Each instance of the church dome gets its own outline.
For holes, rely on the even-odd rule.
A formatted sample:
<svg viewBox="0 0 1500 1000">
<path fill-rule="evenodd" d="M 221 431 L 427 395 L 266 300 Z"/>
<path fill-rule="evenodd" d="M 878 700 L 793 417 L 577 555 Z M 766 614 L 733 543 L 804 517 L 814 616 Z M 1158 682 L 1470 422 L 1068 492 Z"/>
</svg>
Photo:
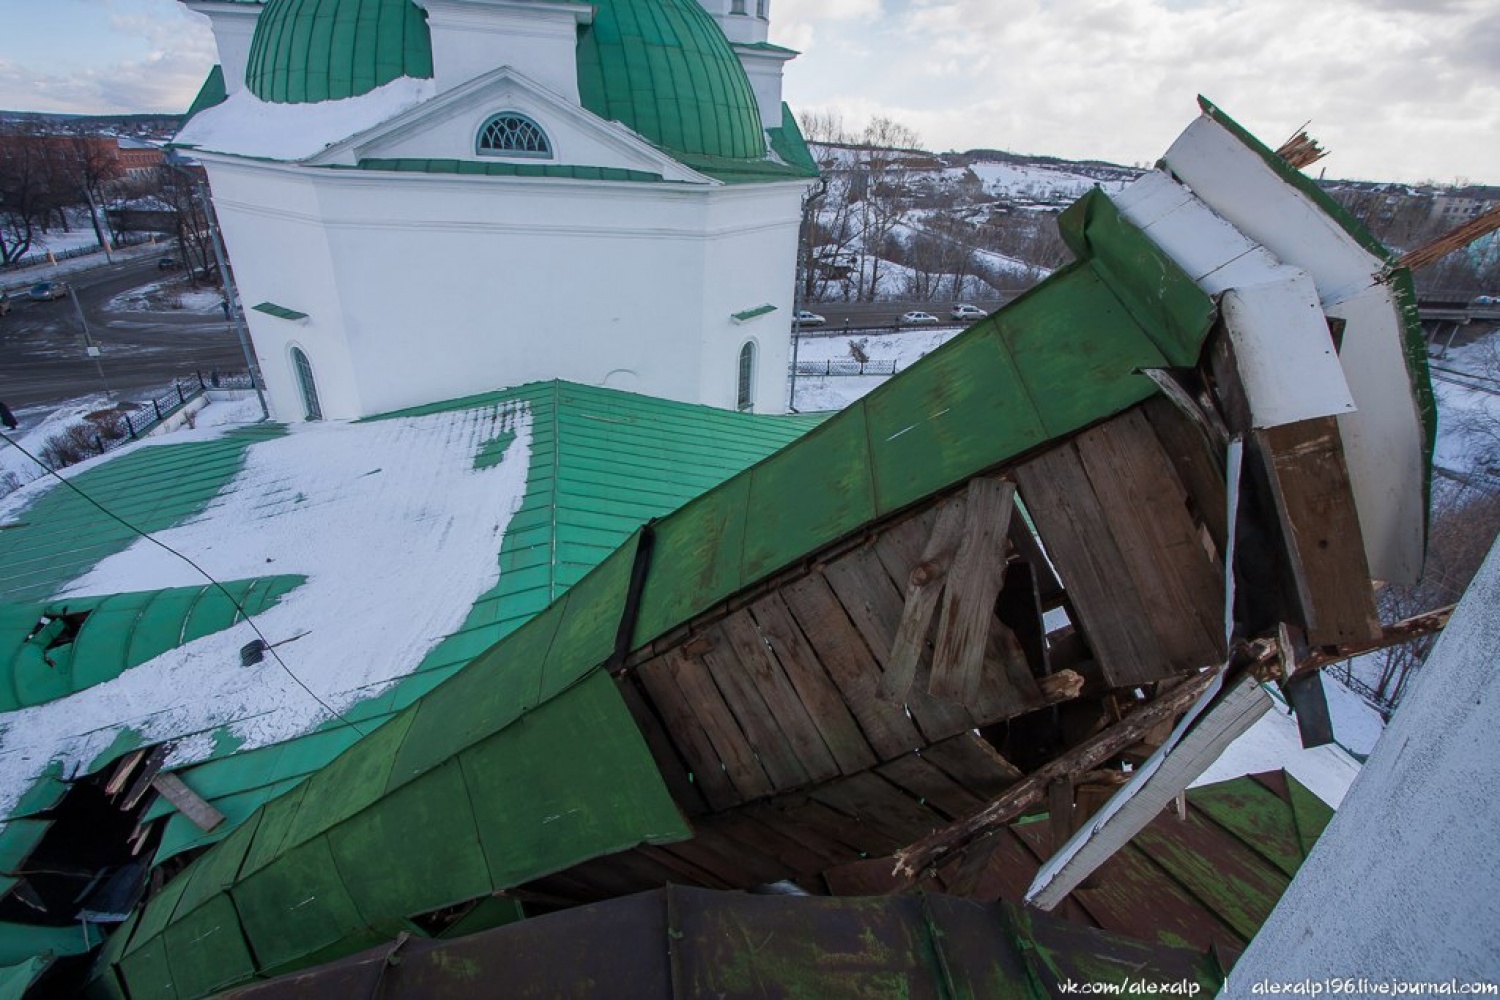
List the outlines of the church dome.
<svg viewBox="0 0 1500 1000">
<path fill-rule="evenodd" d="M 582 106 L 603 118 L 620 121 L 665 150 L 697 156 L 760 160 L 765 154 L 765 141 L 756 100 L 745 71 L 716 23 L 696 0 L 594 0 L 594 22 L 580 29 L 577 47 L 578 83 Z M 246 71 L 246 85 L 259 99 L 278 103 L 309 103 L 359 96 L 402 76 L 428 78 L 433 75 L 432 47 L 424 12 L 410 0 L 269 0 L 257 22 Z"/>
<path fill-rule="evenodd" d="M 757 103 L 746 73 L 717 24 L 696 0 L 597 0 L 593 24 L 581 30 L 578 45 L 578 81 L 583 106 L 603 118 L 622 122 L 659 146 L 682 153 L 742 159 L 761 159 L 765 154 L 765 142 Z"/>
<path fill-rule="evenodd" d="M 258 20 L 248 59 L 245 84 L 260 99 L 277 103 L 311 103 L 359 96 L 403 76 L 425 78 L 433 75 L 431 42 L 424 13 L 409 0 L 269 0 Z"/>
</svg>

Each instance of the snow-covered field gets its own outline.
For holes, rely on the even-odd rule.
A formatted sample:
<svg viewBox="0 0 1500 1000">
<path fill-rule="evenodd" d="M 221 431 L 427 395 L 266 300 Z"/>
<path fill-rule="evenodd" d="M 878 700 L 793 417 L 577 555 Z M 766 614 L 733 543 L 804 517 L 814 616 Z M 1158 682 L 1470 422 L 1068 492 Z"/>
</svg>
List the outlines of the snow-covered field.
<svg viewBox="0 0 1500 1000">
<path fill-rule="evenodd" d="M 905 332 L 874 336 L 807 336 L 799 340 L 797 358 L 799 362 L 843 361 L 856 360 L 850 345 L 859 345 L 870 361 L 894 361 L 898 372 L 903 371 L 962 331 L 960 326 L 918 328 Z M 796 381 L 796 395 L 792 406 L 803 413 L 839 410 L 886 382 L 887 376 L 799 376 Z"/>
<path fill-rule="evenodd" d="M 117 312 L 144 311 L 173 311 L 178 310 L 195 313 L 219 312 L 223 294 L 216 288 L 195 287 L 189 284 L 185 278 L 178 276 L 149 284 L 114 296 L 105 306 L 106 311 Z"/>
</svg>

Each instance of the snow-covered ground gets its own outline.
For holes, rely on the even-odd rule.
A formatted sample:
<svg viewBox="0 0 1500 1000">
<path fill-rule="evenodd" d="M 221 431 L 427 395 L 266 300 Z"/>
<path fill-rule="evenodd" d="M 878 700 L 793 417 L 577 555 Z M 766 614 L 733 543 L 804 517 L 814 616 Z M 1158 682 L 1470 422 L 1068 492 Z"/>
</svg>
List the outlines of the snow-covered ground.
<svg viewBox="0 0 1500 1000">
<path fill-rule="evenodd" d="M 114 401 L 101 393 L 70 401 L 60 406 L 46 406 L 26 408 L 15 411 L 18 429 L 4 432 L 10 440 L 0 439 L 0 497 L 43 476 L 45 471 L 21 450 L 38 455 L 51 437 L 62 432 L 69 426 L 80 422 L 86 414 L 112 406 Z M 21 447 L 14 447 L 12 440 Z"/>
<path fill-rule="evenodd" d="M 844 361 L 856 360 L 850 344 L 858 345 L 870 361 L 893 361 L 898 372 L 903 371 L 962 331 L 960 326 L 916 328 L 905 332 L 874 336 L 806 336 L 799 339 L 796 359 L 801 362 Z M 888 381 L 886 376 L 799 376 L 796 381 L 796 396 L 792 404 L 797 411 L 806 413 L 839 410 Z"/>
<path fill-rule="evenodd" d="M 114 296 L 105 306 L 106 311 L 114 312 L 179 310 L 196 313 L 206 313 L 219 311 L 223 293 L 217 288 L 196 287 L 188 284 L 185 278 L 178 276 L 146 285 Z"/>
<path fill-rule="evenodd" d="M 507 524 L 524 497 L 531 439 L 530 409 L 520 405 L 497 415 L 488 408 L 367 423 L 308 422 L 248 449 L 244 469 L 199 518 L 154 536 L 222 580 L 302 573 L 308 581 L 256 618 L 259 630 L 272 643 L 289 642 L 276 651 L 297 680 L 272 656 L 250 669 L 240 666 L 239 649 L 257 636 L 245 622 L 181 647 L 74 696 L 5 715 L 0 740 L 0 816 L 53 759 L 63 761 L 64 773 L 86 767 L 128 727 L 147 741 L 177 739 L 172 765 L 207 757 L 222 725 L 247 746 L 266 745 L 306 731 L 329 718 L 325 703 L 338 711 L 373 695 L 414 668 L 433 645 L 460 627 L 475 599 L 498 579 L 497 553 Z M 144 540 L 100 563 L 58 596 L 80 596 L 201 585 L 206 580 L 182 559 Z M 478 470 L 473 459 L 486 442 L 507 431 L 515 435 L 500 464 Z M 213 427 L 171 434 L 167 440 L 188 441 L 220 432 Z"/>
</svg>

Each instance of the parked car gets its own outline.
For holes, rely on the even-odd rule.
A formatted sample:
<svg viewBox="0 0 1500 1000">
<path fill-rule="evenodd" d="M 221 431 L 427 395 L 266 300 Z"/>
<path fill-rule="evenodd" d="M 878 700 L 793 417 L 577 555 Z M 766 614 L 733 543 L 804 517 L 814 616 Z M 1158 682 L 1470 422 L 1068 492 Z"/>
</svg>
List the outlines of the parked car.
<svg viewBox="0 0 1500 1000">
<path fill-rule="evenodd" d="M 1492 295 L 1478 295 L 1472 300 L 1471 305 L 1476 306 L 1495 306 L 1500 305 L 1500 296 Z"/>
<path fill-rule="evenodd" d="M 922 311 L 910 311 L 901 315 L 898 321 L 898 325 L 937 325 L 940 321 L 935 315 Z"/>
<path fill-rule="evenodd" d="M 951 319 L 956 320 L 977 320 L 988 316 L 987 312 L 971 304 L 961 303 L 954 306 L 951 312 Z"/>
<path fill-rule="evenodd" d="M 163 257 L 157 260 L 157 269 L 161 271 L 178 270 L 182 264 L 174 257 Z"/>
<path fill-rule="evenodd" d="M 60 282 L 40 282 L 32 286 L 28 292 L 28 297 L 34 301 L 46 301 L 58 299 L 67 295 L 67 284 Z"/>
<path fill-rule="evenodd" d="M 796 322 L 802 326 L 820 326 L 825 324 L 826 320 L 824 316 L 805 310 L 798 310 L 795 314 Z"/>
</svg>

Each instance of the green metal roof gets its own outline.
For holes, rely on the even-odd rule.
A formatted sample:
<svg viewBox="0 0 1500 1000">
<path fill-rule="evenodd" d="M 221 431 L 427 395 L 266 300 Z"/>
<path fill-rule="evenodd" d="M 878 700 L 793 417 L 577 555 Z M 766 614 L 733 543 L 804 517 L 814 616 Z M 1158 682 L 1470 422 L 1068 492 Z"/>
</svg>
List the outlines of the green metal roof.
<svg viewBox="0 0 1500 1000">
<path fill-rule="evenodd" d="M 501 572 L 497 585 L 477 599 L 462 627 L 435 647 L 409 677 L 377 697 L 343 713 L 363 730 L 380 724 L 550 604 L 618 546 L 641 522 L 668 512 L 799 436 L 823 418 L 757 416 L 560 382 L 550 382 L 393 413 L 376 419 L 470 410 L 480 418 L 524 402 L 533 412 L 532 448 L 525 500 L 512 519 L 498 556 Z M 232 749 L 178 772 L 185 782 L 227 816 L 227 822 L 210 834 L 204 833 L 163 800 L 156 800 L 147 817 L 170 816 L 156 859 L 221 839 L 257 809 L 339 755 L 359 739 L 355 730 L 336 724 L 294 740 L 247 750 Z M 489 441 L 475 458 L 477 464 L 504 450 L 505 441 Z"/>
<path fill-rule="evenodd" d="M 660 174 L 620 168 L 574 165 L 517 163 L 445 159 L 393 158 L 371 158 L 362 160 L 357 165 L 358 169 L 386 171 L 497 176 L 534 177 L 650 183 L 666 183 Z"/>
<path fill-rule="evenodd" d="M 546 609 L 507 635 L 317 775 L 269 804 L 191 866 L 188 872 L 149 905 L 119 964 L 135 999 L 168 994 L 147 990 L 174 942 L 212 941 L 218 968 L 242 977 L 298 968 L 355 951 L 399 930 L 405 916 L 503 889 L 629 845 L 687 837 L 640 733 L 603 666 L 611 654 L 641 535 L 638 531 L 550 605 L 561 544 L 549 555 L 511 550 L 533 566 L 503 566 L 501 586 L 537 579 L 534 597 Z M 1212 302 L 1096 189 L 1065 220 L 1081 259 L 797 440 L 670 514 L 657 523 L 630 647 L 638 647 L 774 572 L 863 527 L 986 469 L 1136 404 L 1156 391 L 1140 370 L 1180 364 L 1203 343 L 1216 313 Z M 523 544 L 529 527 L 540 545 L 557 538 L 548 506 L 537 506 L 534 525 L 520 513 L 506 536 Z M 607 464 L 579 463 L 578 476 L 607 490 L 631 462 L 607 448 Z M 607 440 L 630 441 L 634 428 L 594 418 L 594 432 Z M 620 531 L 651 516 L 643 509 L 611 514 L 605 526 Z M 588 539 L 586 565 L 614 543 L 608 530 Z M 580 507 L 555 478 L 551 506 Z M 1163 294 L 1153 303 L 1129 287 L 1142 280 Z M 225 985 L 195 980 L 178 997 Z"/>
<path fill-rule="evenodd" d="M 598 0 L 593 23 L 580 29 L 577 52 L 578 80 L 582 105 L 602 118 L 621 122 L 673 154 L 701 155 L 757 161 L 765 156 L 766 145 L 756 99 L 741 64 L 717 24 L 696 0 Z"/>
<path fill-rule="evenodd" d="M 39 603 L 0 603 L 0 713 L 55 700 L 108 680 L 171 649 L 226 628 L 240 620 L 241 607 L 252 617 L 274 605 L 283 595 L 306 581 L 301 575 L 226 582 L 221 589 L 211 585 Z M 52 626 L 27 639 L 43 615 L 52 616 L 87 613 L 73 640 L 48 650 L 46 646 L 61 630 L 62 621 L 54 617 Z"/>
<path fill-rule="evenodd" d="M 221 65 L 216 64 L 211 69 L 195 98 L 184 116 L 184 124 L 202 111 L 218 105 L 227 99 L 227 93 L 224 74 Z"/>
<path fill-rule="evenodd" d="M 401 77 L 430 78 L 433 74 L 430 35 L 423 11 L 409 0 L 269 0 L 259 17 L 248 58 L 245 83 L 258 98 L 275 103 L 311 103 L 359 96 Z"/>
</svg>

